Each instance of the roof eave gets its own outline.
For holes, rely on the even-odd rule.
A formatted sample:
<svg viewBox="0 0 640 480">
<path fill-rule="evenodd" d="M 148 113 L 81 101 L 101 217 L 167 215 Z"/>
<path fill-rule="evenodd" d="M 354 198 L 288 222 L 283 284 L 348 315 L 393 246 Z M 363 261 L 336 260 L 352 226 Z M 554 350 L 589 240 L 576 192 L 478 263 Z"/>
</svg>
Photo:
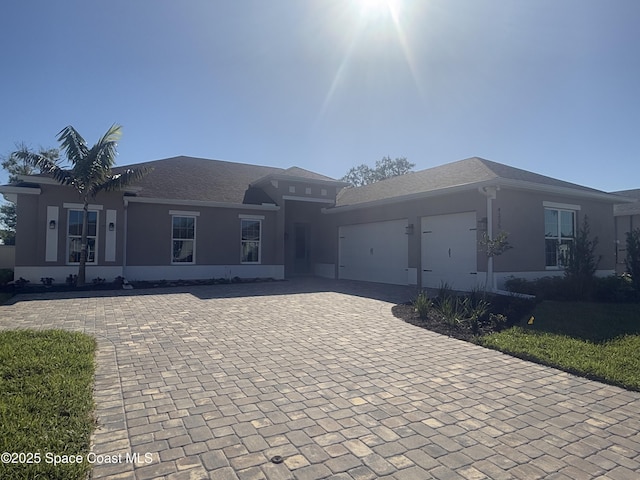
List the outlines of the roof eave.
<svg viewBox="0 0 640 480">
<path fill-rule="evenodd" d="M 590 191 L 567 187 L 563 187 L 552 185 L 548 185 L 526 181 L 501 178 L 495 180 L 497 186 L 522 190 L 535 191 L 582 198 L 586 198 L 595 200 L 599 200 L 614 204 L 621 203 L 633 203 L 634 200 L 627 197 L 616 195 L 610 193 L 598 191 Z"/>
<path fill-rule="evenodd" d="M 635 200 L 624 197 L 603 192 L 593 191 L 587 191 L 566 187 L 555 186 L 523 181 L 499 178 L 476 182 L 466 184 L 458 185 L 422 192 L 355 204 L 323 209 L 323 213 L 331 214 L 366 208 L 392 204 L 411 200 L 441 196 L 484 187 L 500 187 L 540 192 L 550 193 L 559 195 L 605 201 L 612 204 L 623 203 L 633 203 Z"/>
<path fill-rule="evenodd" d="M 253 210 L 276 211 L 280 209 L 279 205 L 271 204 L 242 204 L 226 202 L 206 201 L 200 200 L 178 199 L 160 198 L 144 197 L 126 196 L 124 199 L 125 204 L 132 203 L 160 204 L 163 205 L 183 205 L 204 207 L 227 208 L 247 210 Z"/>
<path fill-rule="evenodd" d="M 0 193 L 5 194 L 22 194 L 37 195 L 41 194 L 41 189 L 37 187 L 30 187 L 11 185 L 2 185 L 0 188 Z"/>
<path fill-rule="evenodd" d="M 70 186 L 62 184 L 54 179 L 50 177 L 34 175 L 17 175 L 17 178 L 21 181 L 28 183 L 41 184 L 45 185 L 66 186 Z M 133 193 L 138 193 L 143 190 L 143 187 L 137 186 L 127 186 L 118 191 Z"/>
</svg>

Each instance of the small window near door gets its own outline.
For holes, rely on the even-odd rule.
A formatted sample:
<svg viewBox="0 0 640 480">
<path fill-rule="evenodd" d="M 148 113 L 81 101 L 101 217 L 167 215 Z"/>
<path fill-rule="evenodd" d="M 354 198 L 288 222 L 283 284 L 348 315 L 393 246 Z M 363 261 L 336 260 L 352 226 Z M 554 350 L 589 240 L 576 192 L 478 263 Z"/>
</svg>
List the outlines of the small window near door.
<svg viewBox="0 0 640 480">
<path fill-rule="evenodd" d="M 255 219 L 241 219 L 241 263 L 260 263 L 261 259 L 261 220 Z"/>
</svg>

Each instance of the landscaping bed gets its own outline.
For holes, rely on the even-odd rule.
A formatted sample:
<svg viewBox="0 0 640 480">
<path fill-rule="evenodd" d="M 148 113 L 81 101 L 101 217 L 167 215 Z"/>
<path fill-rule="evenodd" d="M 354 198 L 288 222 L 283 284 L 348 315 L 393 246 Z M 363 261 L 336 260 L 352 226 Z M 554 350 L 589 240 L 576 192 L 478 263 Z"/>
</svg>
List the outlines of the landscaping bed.
<svg viewBox="0 0 640 480">
<path fill-rule="evenodd" d="M 504 352 L 520 358 L 560 369 L 571 373 L 640 392 L 640 303 L 604 303 L 577 301 L 550 301 L 536 302 L 508 296 L 486 296 L 480 297 L 490 305 L 474 311 L 474 305 L 478 305 L 478 291 L 469 295 L 456 297 L 455 303 L 456 307 L 452 307 L 451 293 L 440 293 L 432 299 L 419 299 L 393 307 L 392 311 L 395 316 L 411 324 L 442 334 Z M 418 311 L 422 301 L 423 308 L 422 316 Z M 475 320 L 469 316 L 483 313 Z M 468 308 L 461 306 L 465 301 Z"/>
<path fill-rule="evenodd" d="M 394 306 L 391 311 L 396 317 L 414 325 L 434 331 L 441 334 L 467 341 L 476 342 L 478 337 L 503 330 L 518 323 L 525 316 L 533 310 L 536 303 L 532 300 L 514 296 L 494 295 L 479 291 L 472 292 L 468 295 L 459 295 L 444 287 L 433 298 L 427 299 L 426 294 L 422 294 L 414 301 Z M 422 304 L 423 312 L 420 312 L 422 302 L 427 302 Z"/>
</svg>

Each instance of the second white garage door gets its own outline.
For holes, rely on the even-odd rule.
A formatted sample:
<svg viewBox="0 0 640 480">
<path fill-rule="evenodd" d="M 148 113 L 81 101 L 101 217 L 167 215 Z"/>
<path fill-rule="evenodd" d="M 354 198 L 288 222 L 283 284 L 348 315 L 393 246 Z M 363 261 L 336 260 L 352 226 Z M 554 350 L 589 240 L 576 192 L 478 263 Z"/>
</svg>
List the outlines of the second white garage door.
<svg viewBox="0 0 640 480">
<path fill-rule="evenodd" d="M 469 290 L 477 285 L 478 281 L 477 268 L 477 254 L 478 250 L 477 241 L 476 212 L 465 212 L 461 213 L 423 217 L 421 221 L 421 245 L 422 287 L 437 288 L 446 283 L 452 288 L 458 290 Z"/>
<path fill-rule="evenodd" d="M 408 235 L 406 235 L 407 219 L 343 226 L 339 227 L 339 278 L 346 279 L 405 285 L 408 283 Z"/>
</svg>

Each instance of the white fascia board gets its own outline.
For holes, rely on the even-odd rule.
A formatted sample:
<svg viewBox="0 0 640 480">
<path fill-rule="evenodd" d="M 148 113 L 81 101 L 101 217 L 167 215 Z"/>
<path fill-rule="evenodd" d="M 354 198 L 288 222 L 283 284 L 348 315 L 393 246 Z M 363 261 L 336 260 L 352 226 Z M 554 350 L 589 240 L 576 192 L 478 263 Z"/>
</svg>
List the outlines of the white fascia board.
<svg viewBox="0 0 640 480">
<path fill-rule="evenodd" d="M 630 203 L 634 201 L 628 197 L 621 196 L 604 192 L 594 191 L 587 191 L 566 187 L 555 186 L 517 180 L 501 179 L 497 182 L 501 186 L 516 189 L 548 193 L 579 198 L 584 198 L 605 201 L 611 203 Z"/>
<path fill-rule="evenodd" d="M 255 210 L 277 211 L 281 208 L 276 205 L 259 205 L 241 204 L 220 202 L 191 200 L 169 199 L 159 198 L 126 196 L 124 198 L 125 205 L 129 203 L 142 203 L 151 204 L 174 205 L 209 207 L 238 209 Z"/>
<path fill-rule="evenodd" d="M 24 194 L 37 195 L 41 194 L 41 189 L 39 188 L 22 187 L 9 185 L 0 186 L 0 193 L 7 194 Z"/>
<path fill-rule="evenodd" d="M 67 187 L 71 187 L 70 185 L 66 185 L 61 183 L 50 177 L 46 177 L 29 175 L 17 175 L 17 178 L 21 181 L 28 183 L 62 186 Z M 127 186 L 118 191 L 122 192 L 137 193 L 143 190 L 143 187 L 135 186 Z"/>
</svg>

